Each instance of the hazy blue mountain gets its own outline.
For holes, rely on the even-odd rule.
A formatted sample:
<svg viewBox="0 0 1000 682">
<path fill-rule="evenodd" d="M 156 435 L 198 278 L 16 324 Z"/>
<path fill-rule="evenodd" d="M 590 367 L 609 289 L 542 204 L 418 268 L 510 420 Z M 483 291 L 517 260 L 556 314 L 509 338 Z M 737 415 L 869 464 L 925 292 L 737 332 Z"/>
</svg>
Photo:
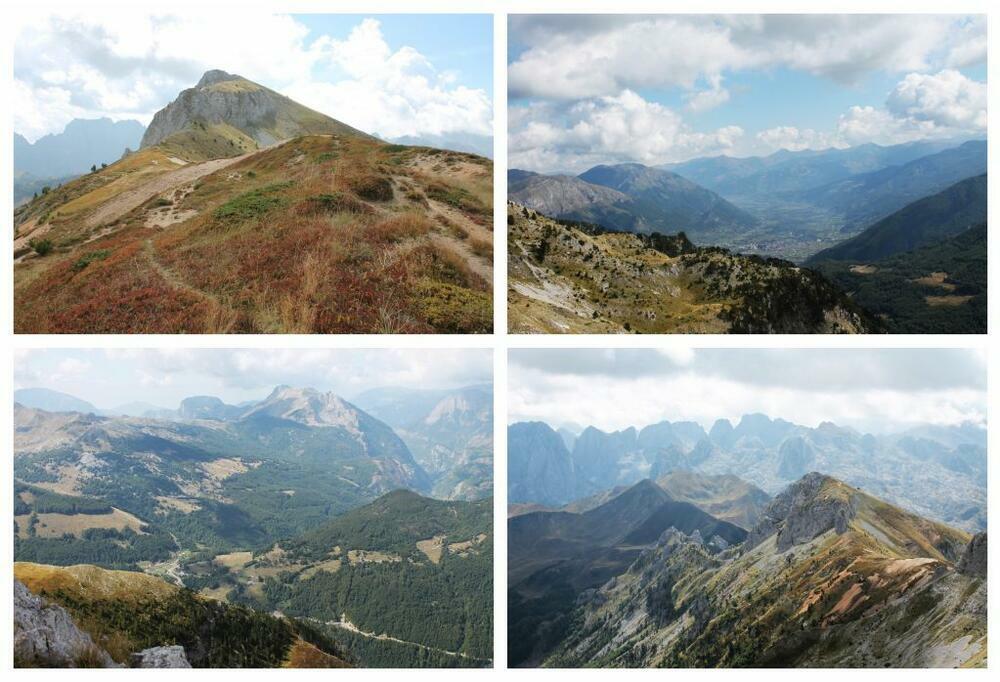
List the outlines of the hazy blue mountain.
<svg viewBox="0 0 1000 682">
<path fill-rule="evenodd" d="M 507 427 L 508 503 L 536 503 L 548 506 L 559 506 L 569 502 L 577 497 L 574 467 L 570 454 L 561 437 L 546 424 L 539 422 L 520 422 Z"/>
<path fill-rule="evenodd" d="M 357 404 L 392 426 L 408 446 L 417 461 L 432 479 L 431 495 L 444 499 L 479 499 L 492 495 L 493 443 L 493 385 L 487 384 L 445 390 L 381 388 L 367 391 L 356 398 Z"/>
<path fill-rule="evenodd" d="M 244 412 L 244 408 L 227 404 L 217 397 L 213 396 L 194 396 L 183 399 L 177 412 L 180 419 L 203 419 L 221 421 L 228 421 L 236 418 Z"/>
<path fill-rule="evenodd" d="M 399 144 L 424 146 L 470 153 L 493 159 L 493 136 L 468 133 L 447 133 L 445 134 L 429 134 L 414 136 L 410 135 L 391 138 L 387 141 Z"/>
<path fill-rule="evenodd" d="M 971 531 L 983 529 L 986 522 L 986 447 L 982 440 L 985 430 L 977 426 L 966 425 L 875 436 L 826 422 L 812 429 L 761 414 L 747 414 L 733 427 L 727 420 L 716 421 L 709 434 L 696 441 L 676 437 L 678 423 L 662 422 L 637 430 L 632 428 L 608 434 L 590 426 L 580 434 L 569 457 L 560 437 L 544 423 L 510 425 L 508 480 L 519 484 L 518 493 L 511 501 L 557 507 L 565 505 L 569 496 L 574 506 L 589 496 L 599 501 L 607 492 L 649 478 L 660 478 L 682 470 L 712 476 L 734 475 L 773 495 L 808 471 L 821 470 L 877 494 L 916 513 Z M 915 438 L 922 444 L 920 460 L 907 445 Z M 556 471 L 554 476 L 541 476 L 539 472 Z"/>
<path fill-rule="evenodd" d="M 120 159 L 126 148 L 135 149 L 139 147 L 145 129 L 143 125 L 134 120 L 116 121 L 106 118 L 93 119 L 75 119 L 69 122 L 62 133 L 45 135 L 32 144 L 18 133 L 14 133 L 14 172 L 24 172 L 40 178 L 53 178 L 77 175 L 87 172 L 94 165 L 109 164 Z"/>
<path fill-rule="evenodd" d="M 937 193 L 962 180 L 987 172 L 986 141 L 969 141 L 957 147 L 921 157 L 901 165 L 890 166 L 874 172 L 857 175 L 835 183 L 796 193 L 795 197 L 813 204 L 833 210 L 845 216 L 847 231 L 873 223 L 914 201 Z"/>
<path fill-rule="evenodd" d="M 987 215 L 987 178 L 985 174 L 965 179 L 936 194 L 916 201 L 872 225 L 859 234 L 835 246 L 820 252 L 808 261 L 814 263 L 826 260 L 847 260 L 865 263 L 936 243 L 986 221 Z"/>
<path fill-rule="evenodd" d="M 799 191 L 822 186 L 860 174 L 880 170 L 889 166 L 904 164 L 924 156 L 958 146 L 956 141 L 927 141 L 885 146 L 870 143 L 842 149 L 809 150 L 797 151 L 780 150 L 768 156 L 737 158 L 727 156 L 703 157 L 684 162 L 661 166 L 726 197 L 754 195 L 768 196 L 775 193 Z"/>
<path fill-rule="evenodd" d="M 14 391 L 14 401 L 26 407 L 53 412 L 76 412 L 97 414 L 102 412 L 92 404 L 68 394 L 44 388 L 22 388 Z"/>
<path fill-rule="evenodd" d="M 597 166 L 575 177 L 566 175 L 542 175 L 516 169 L 508 170 L 508 199 L 551 217 L 592 223 L 611 229 L 646 234 L 655 232 L 671 234 L 683 231 L 697 241 L 710 241 L 711 235 L 718 230 L 744 229 L 753 225 L 757 219 L 716 194 L 672 172 L 635 164 L 621 164 L 613 166 Z"/>
</svg>

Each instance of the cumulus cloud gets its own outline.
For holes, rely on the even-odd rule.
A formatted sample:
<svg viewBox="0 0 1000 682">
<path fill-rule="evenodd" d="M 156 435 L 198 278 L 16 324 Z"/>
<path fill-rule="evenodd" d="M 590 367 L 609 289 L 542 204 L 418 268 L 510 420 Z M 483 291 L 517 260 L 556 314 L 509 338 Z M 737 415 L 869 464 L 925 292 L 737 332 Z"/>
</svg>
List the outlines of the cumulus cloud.
<svg viewBox="0 0 1000 682">
<path fill-rule="evenodd" d="M 936 74 L 909 73 L 890 93 L 886 103 L 889 111 L 897 117 L 929 122 L 942 127 L 964 129 L 987 129 L 987 96 L 985 83 L 975 81 L 954 70 L 943 70 Z"/>
<path fill-rule="evenodd" d="M 511 97 L 583 98 L 617 94 L 620 90 L 679 86 L 691 89 L 700 78 L 710 82 L 724 72 L 785 67 L 831 78 L 842 83 L 852 83 L 873 71 L 897 72 L 926 69 L 945 60 L 957 60 L 969 65 L 985 57 L 985 23 L 960 17 L 925 15 L 774 15 L 679 15 L 571 18 L 544 16 L 513 17 L 510 31 L 524 47 L 509 69 L 508 82 Z"/>
<path fill-rule="evenodd" d="M 293 17 L 249 12 L 187 15 L 159 15 L 122 11 L 97 15 L 61 16 L 39 15 L 20 28 L 15 45 L 14 72 L 15 130 L 33 140 L 45 133 L 58 132 L 73 118 L 110 117 L 117 120 L 132 118 L 146 123 L 182 89 L 193 86 L 203 72 L 216 67 L 247 77 L 361 129 L 387 136 L 454 133 L 490 134 L 492 123 L 492 105 L 488 93 L 456 83 L 454 72 L 439 72 L 427 57 L 411 47 L 388 45 L 377 20 L 364 19 L 343 39 L 326 36 L 310 38 L 308 27 Z"/>
<path fill-rule="evenodd" d="M 793 151 L 846 147 L 869 142 L 886 145 L 922 140 L 980 136 L 986 132 L 986 85 L 954 69 L 985 61 L 985 23 L 981 17 L 934 16 L 808 15 L 564 16 L 512 16 L 509 32 L 518 49 L 509 69 L 509 154 L 511 165 L 541 171 L 578 171 L 596 163 L 634 161 L 655 165 L 715 154 L 736 156 L 765 155 L 781 149 Z M 800 126 L 777 111 L 770 114 L 777 124 L 748 133 L 735 118 L 731 124 L 704 129 L 695 123 L 700 113 L 728 104 L 733 94 L 722 82 L 730 75 L 749 72 L 774 75 L 782 70 L 803 72 L 827 80 L 830 88 L 850 87 L 873 74 L 898 74 L 900 79 L 881 102 L 859 103 L 841 112 L 830 129 Z M 685 106 L 675 109 L 657 102 L 659 94 L 679 95 Z"/>
<path fill-rule="evenodd" d="M 534 169 L 579 171 L 598 163 L 635 161 L 650 165 L 731 150 L 744 133 L 738 126 L 725 126 L 709 132 L 698 132 L 691 129 L 678 112 L 661 104 L 648 101 L 633 91 L 626 90 L 617 95 L 584 100 L 566 107 L 557 105 L 512 106 L 509 121 L 509 164 L 513 167 L 522 167 Z"/>
</svg>

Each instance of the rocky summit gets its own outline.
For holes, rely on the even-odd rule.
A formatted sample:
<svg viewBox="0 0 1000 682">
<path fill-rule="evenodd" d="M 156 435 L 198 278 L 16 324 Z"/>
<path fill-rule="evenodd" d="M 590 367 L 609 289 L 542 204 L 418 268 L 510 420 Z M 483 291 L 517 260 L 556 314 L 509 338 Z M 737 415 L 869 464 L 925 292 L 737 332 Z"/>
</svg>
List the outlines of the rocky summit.
<svg viewBox="0 0 1000 682">
<path fill-rule="evenodd" d="M 219 134 L 235 130 L 249 138 L 259 147 L 265 147 L 287 138 L 309 134 L 344 134 L 365 135 L 360 131 L 309 109 L 276 92 L 242 77 L 219 70 L 210 70 L 204 74 L 195 87 L 183 90 L 175 100 L 155 114 L 142 139 L 141 148 L 154 146 L 183 131 L 207 131 L 220 126 Z"/>
</svg>

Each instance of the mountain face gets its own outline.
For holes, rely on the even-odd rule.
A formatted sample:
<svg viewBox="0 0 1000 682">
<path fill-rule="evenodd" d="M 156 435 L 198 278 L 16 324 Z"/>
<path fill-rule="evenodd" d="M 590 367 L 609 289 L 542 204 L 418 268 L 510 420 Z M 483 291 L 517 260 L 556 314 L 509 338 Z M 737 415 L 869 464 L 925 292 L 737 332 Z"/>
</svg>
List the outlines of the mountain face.
<svg viewBox="0 0 1000 682">
<path fill-rule="evenodd" d="M 857 175 L 904 164 L 955 146 L 955 142 L 916 142 L 883 147 L 872 143 L 843 149 L 810 150 L 796 151 L 780 150 L 766 157 L 735 158 L 724 156 L 700 158 L 663 167 L 726 197 L 754 195 L 762 196 L 799 191 L 820 187 Z"/>
<path fill-rule="evenodd" d="M 170 137 L 203 138 L 209 136 L 224 137 L 232 142 L 233 155 L 251 149 L 266 147 L 286 139 L 307 135 L 325 134 L 344 135 L 365 135 L 353 128 L 303 106 L 271 90 L 241 77 L 217 69 L 205 73 L 195 87 L 182 91 L 175 100 L 155 114 L 141 141 L 141 148 L 170 143 Z"/>
<path fill-rule="evenodd" d="M 433 500 L 412 491 L 428 491 L 432 482 L 390 426 L 332 393 L 280 386 L 262 401 L 236 407 L 207 396 L 188 398 L 169 419 L 100 416 L 15 406 L 15 559 L 56 572 L 60 580 L 43 594 L 21 575 L 29 589 L 70 609 L 100 609 L 100 618 L 85 620 L 98 647 L 129 640 L 128 650 L 106 649 L 118 663 L 139 651 L 138 665 L 167 661 L 172 654 L 155 648 L 177 642 L 192 665 L 323 667 L 327 654 L 363 667 L 460 667 L 489 665 L 492 654 L 492 498 L 472 502 Z M 430 425 L 467 426 L 468 404 L 454 398 L 476 392 L 462 390 L 435 402 L 425 421 Z M 221 652 L 198 644 L 220 635 L 213 623 L 244 641 L 263 631 L 260 651 Z M 84 600 L 59 589 L 65 582 L 87 592 Z M 94 595 L 125 581 L 112 597 Z M 163 587 L 154 601 L 146 588 L 154 583 Z M 105 569 L 118 569 L 113 580 Z"/>
<path fill-rule="evenodd" d="M 62 133 L 45 135 L 32 144 L 19 134 L 14 133 L 14 173 L 26 173 L 39 178 L 61 178 L 87 173 L 93 165 L 111 164 L 121 158 L 126 149 L 137 149 L 146 129 L 135 120 L 116 121 L 106 118 L 94 119 L 75 119 L 69 122 Z"/>
<path fill-rule="evenodd" d="M 346 655 L 338 645 L 306 623 L 199 596 L 193 592 L 143 573 L 107 570 L 85 565 L 62 567 L 20 562 L 14 564 L 15 614 L 15 667 L 162 667 L 177 668 L 206 667 L 347 667 Z M 234 637 L 247 642 L 251 646 L 233 646 Z"/>
<path fill-rule="evenodd" d="M 745 228 L 757 222 L 754 217 L 713 193 L 671 172 L 635 164 L 622 164 L 614 166 L 597 166 L 577 176 L 546 176 L 514 169 L 508 172 L 508 199 L 551 217 L 593 223 L 609 229 L 639 233 L 667 233 L 684 231 L 699 242 L 721 229 Z"/>
<path fill-rule="evenodd" d="M 652 216 L 662 211 L 662 220 L 654 231 L 661 232 L 685 231 L 698 242 L 720 228 L 747 227 L 755 223 L 756 219 L 748 213 L 738 208 L 716 194 L 672 172 L 636 164 L 621 164 L 611 166 L 599 165 L 583 173 L 578 177 L 588 182 L 617 190 L 628 196 L 648 215 Z"/>
<path fill-rule="evenodd" d="M 25 388 L 14 391 L 14 402 L 26 407 L 53 412 L 78 412 L 86 414 L 99 414 L 100 410 L 90 403 L 65 393 L 43 388 Z"/>
<path fill-rule="evenodd" d="M 577 496 L 573 463 L 562 439 L 546 424 L 538 422 L 510 424 L 507 435 L 508 503 L 534 502 L 542 505 L 557 506 L 568 503 Z"/>
<path fill-rule="evenodd" d="M 555 220 L 516 204 L 508 204 L 508 304 L 510 333 L 783 333 L 865 333 L 881 330 L 881 325 L 818 273 L 780 260 L 734 254 L 720 248 L 697 248 L 683 235 L 638 235 L 610 232 L 599 227 Z"/>
<path fill-rule="evenodd" d="M 816 264 L 816 269 L 847 293 L 860 305 L 883 319 L 887 329 L 893 333 L 955 333 L 984 334 L 987 329 L 987 261 L 988 229 L 984 222 L 954 236 L 913 250 L 871 261 L 823 261 Z"/>
<path fill-rule="evenodd" d="M 565 629 L 575 602 L 626 569 L 641 553 L 644 547 L 652 546 L 665 534 L 685 532 L 704 541 L 708 552 L 717 552 L 746 538 L 746 530 L 712 517 L 690 503 L 677 501 L 653 482 L 646 480 L 638 483 L 597 506 L 582 513 L 560 511 L 527 513 L 508 519 L 508 661 L 513 666 L 537 664 Z"/>
<path fill-rule="evenodd" d="M 960 181 L 937 194 L 918 200 L 876 223 L 859 234 L 835 246 L 820 252 L 810 259 L 809 263 L 818 263 L 827 260 L 848 261 L 866 263 L 937 243 L 986 222 L 987 194 L 987 176 L 981 175 Z"/>
<path fill-rule="evenodd" d="M 487 333 L 492 331 L 492 161 L 472 154 L 387 143 L 365 135 L 248 80 L 213 71 L 155 116 L 140 149 L 105 167 L 43 192 L 14 211 L 15 325 L 20 333 Z"/>
<path fill-rule="evenodd" d="M 492 384 L 449 390 L 376 389 L 361 395 L 356 399 L 368 412 L 390 424 L 405 442 L 416 460 L 430 477 L 432 495 L 440 499 L 480 499 L 492 495 L 493 465 L 493 397 Z"/>
<path fill-rule="evenodd" d="M 721 552 L 708 549 L 701 538 L 672 527 L 639 553 L 627 568 L 578 598 L 571 617 L 549 639 L 534 646 L 535 658 L 521 661 L 559 667 L 973 667 L 986 665 L 986 581 L 958 570 L 962 557 L 976 550 L 968 535 L 910 514 L 828 476 L 812 473 L 788 487 L 771 503 L 745 542 Z M 543 608 L 535 618 L 552 624 L 557 617 L 555 608 Z M 510 638 L 511 648 L 517 650 L 526 642 Z M 536 592 L 540 604 L 554 596 Z"/>
<path fill-rule="evenodd" d="M 677 426 L 668 422 L 611 434 L 590 427 L 577 441 L 572 452 L 564 453 L 551 446 L 555 435 L 545 424 L 510 425 L 509 435 L 526 431 L 551 434 L 548 439 L 510 438 L 508 482 L 532 481 L 533 486 L 520 485 L 510 501 L 558 507 L 571 503 L 566 509 L 579 511 L 601 501 L 618 486 L 627 486 L 654 476 L 674 498 L 702 505 L 703 510 L 747 528 L 759 513 L 761 494 L 775 494 L 810 471 L 821 470 L 921 515 L 971 532 L 986 528 L 986 443 L 983 429 L 970 425 L 875 436 L 825 423 L 813 429 L 757 414 L 744 416 L 734 428 L 728 421 L 716 422 L 710 433 L 700 438 L 695 430 L 684 439 L 676 438 Z M 697 480 L 685 482 L 684 477 L 693 476 L 737 476 L 752 485 L 750 490 Z M 707 500 L 742 500 L 746 503 L 722 510 Z M 550 479 L 536 474 L 551 467 L 560 473 Z M 551 491 L 545 483 L 554 481 Z"/>
<path fill-rule="evenodd" d="M 795 196 L 812 204 L 832 209 L 845 216 L 847 230 L 869 225 L 922 198 L 941 192 L 957 182 L 987 173 L 986 141 L 969 141 L 957 147 L 919 158 L 903 164 L 856 176 L 822 187 L 805 191 Z"/>
</svg>

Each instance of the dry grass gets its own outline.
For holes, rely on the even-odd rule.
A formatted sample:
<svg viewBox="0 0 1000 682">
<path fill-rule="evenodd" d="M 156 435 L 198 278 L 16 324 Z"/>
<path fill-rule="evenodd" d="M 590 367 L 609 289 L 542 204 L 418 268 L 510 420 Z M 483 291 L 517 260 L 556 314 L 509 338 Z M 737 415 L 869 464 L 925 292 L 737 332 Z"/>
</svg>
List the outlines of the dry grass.
<svg viewBox="0 0 1000 682">
<path fill-rule="evenodd" d="M 41 513 L 37 515 L 38 523 L 34 526 L 38 538 L 58 538 L 68 533 L 80 538 L 87 529 L 103 528 L 122 530 L 128 528 L 141 534 L 143 525 L 139 519 L 128 513 L 118 509 L 114 509 L 106 514 L 76 514 L 70 515 L 55 513 Z M 30 515 L 19 515 L 14 517 L 19 529 L 18 533 L 21 538 L 28 537 Z"/>
<path fill-rule="evenodd" d="M 124 217 L 114 231 L 86 244 L 86 251 L 107 252 L 107 256 L 75 271 L 82 247 L 69 246 L 44 258 L 28 259 L 14 268 L 17 332 L 62 333 L 469 333 L 492 330 L 492 296 L 485 295 L 493 285 L 469 267 L 469 258 L 490 257 L 493 245 L 469 239 L 467 253 L 446 253 L 427 241 L 436 228 L 429 210 L 413 197 L 423 197 L 428 181 L 439 196 L 449 198 L 456 217 L 462 204 L 472 207 L 465 220 L 483 221 L 482 187 L 491 181 L 485 176 L 431 180 L 409 160 L 430 152 L 418 149 L 388 150 L 390 146 L 355 138 L 305 137 L 251 156 L 199 180 L 183 200 L 185 209 L 198 213 L 165 229 L 147 228 L 145 208 Z"/>
</svg>

